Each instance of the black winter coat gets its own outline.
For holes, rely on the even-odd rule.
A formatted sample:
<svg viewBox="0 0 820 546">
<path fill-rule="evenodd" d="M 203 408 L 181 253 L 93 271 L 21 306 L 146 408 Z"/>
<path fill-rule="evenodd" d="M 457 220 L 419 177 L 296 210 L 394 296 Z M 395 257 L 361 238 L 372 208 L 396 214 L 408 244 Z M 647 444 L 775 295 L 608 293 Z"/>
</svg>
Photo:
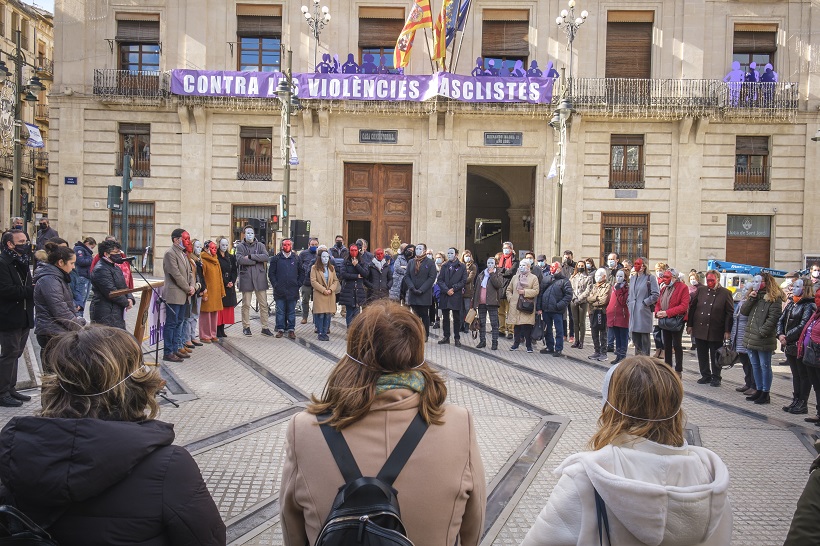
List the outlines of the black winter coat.
<svg viewBox="0 0 820 546">
<path fill-rule="evenodd" d="M 124 310 L 128 305 L 129 301 L 135 301 L 130 293 L 128 296 L 122 295 L 111 298 L 109 294 L 114 291 L 128 288 L 122 270 L 115 264 L 111 263 L 104 259 L 100 259 L 92 272 L 92 298 L 90 306 L 90 318 L 93 323 L 98 323 L 118 328 L 125 329 Z"/>
<path fill-rule="evenodd" d="M 503 262 L 504 258 L 502 255 L 502 261 L 497 263 L 497 267 L 500 271 L 502 276 L 504 279 L 504 285 L 502 290 L 500 294 L 502 299 L 506 299 L 506 290 L 513 276 L 518 272 L 519 260 L 515 256 L 514 252 L 511 254 L 512 258 L 512 265 L 507 268 L 501 267 L 501 262 Z"/>
<path fill-rule="evenodd" d="M 236 284 L 238 273 L 237 263 L 234 255 L 226 252 L 224 256 L 218 250 L 217 257 L 222 273 L 222 278 L 225 291 L 225 295 L 222 299 L 223 307 L 226 308 L 234 307 L 237 305 Z M 230 282 L 234 286 L 227 287 Z"/>
<path fill-rule="evenodd" d="M 537 301 L 536 310 L 548 313 L 562 313 L 569 305 L 572 299 L 573 293 L 572 287 L 570 281 L 564 276 L 562 272 L 558 271 L 553 275 L 545 275 L 540 285 L 540 289 L 541 293 Z"/>
<path fill-rule="evenodd" d="M 816 310 L 816 306 L 813 299 L 804 297 L 796 303 L 790 299 L 779 319 L 777 325 L 777 336 L 785 335 L 786 338 L 785 353 L 793 356 L 797 356 L 797 345 L 802 331 Z"/>
<path fill-rule="evenodd" d="M 367 297 L 364 283 L 364 279 L 368 277 L 368 270 L 359 260 L 355 266 L 352 263 L 352 259 L 348 256 L 344 261 L 342 267 L 337 270 L 337 275 L 342 283 L 342 287 L 337 300 L 339 304 L 349 307 L 359 307 L 366 303 Z"/>
<path fill-rule="evenodd" d="M 193 458 L 183 447 L 172 445 L 174 439 L 173 424 L 152 420 L 139 423 L 93 419 L 66 419 L 35 417 L 15 417 L 10 420 L 0 434 L 0 502 L 8 503 L 13 495 L 15 505 L 36 522 L 42 524 L 55 520 L 48 530 L 59 544 L 92 546 L 117 545 L 165 546 L 226 545 L 226 528 Z"/>
<path fill-rule="evenodd" d="M 310 270 L 316 261 L 317 257 L 317 253 L 315 252 L 311 253 L 309 249 L 299 252 L 299 258 L 303 272 L 303 286 L 311 287 Z"/>
<path fill-rule="evenodd" d="M 274 289 L 274 298 L 280 300 L 295 301 L 299 299 L 300 293 L 300 287 L 303 286 L 305 271 L 302 269 L 299 257 L 295 252 L 291 252 L 290 257 L 285 256 L 281 251 L 271 258 L 268 273 L 269 280 Z"/>
<path fill-rule="evenodd" d="M 438 273 L 435 264 L 432 259 L 426 257 L 421 263 L 418 272 L 416 272 L 416 263 L 415 258 L 409 261 L 404 281 L 407 285 L 407 300 L 409 305 L 426 306 L 431 306 L 433 302 L 433 285 L 435 284 Z"/>
<path fill-rule="evenodd" d="M 35 335 L 55 335 L 74 330 L 85 324 L 85 319 L 77 316 L 72 292 L 69 285 L 70 276 L 53 264 L 45 263 L 37 271 L 35 275 Z"/>
<path fill-rule="evenodd" d="M 463 294 L 463 290 L 466 284 L 467 274 L 466 266 L 458 260 L 445 262 L 442 266 L 437 279 L 437 283 L 440 291 L 439 296 L 439 309 L 461 311 L 462 307 Z M 446 293 L 451 289 L 455 290 L 451 297 Z"/>
<path fill-rule="evenodd" d="M 32 278 L 29 267 L 21 264 L 4 253 L 0 253 L 0 318 L 0 331 L 8 331 L 34 327 L 34 290 Z"/>
<path fill-rule="evenodd" d="M 393 282 L 393 271 L 386 261 L 380 270 L 371 262 L 368 268 L 368 273 L 364 283 L 367 289 L 367 300 L 368 302 L 380 299 L 388 298 Z"/>
<path fill-rule="evenodd" d="M 85 245 L 81 242 L 78 241 L 74 246 L 74 250 L 76 259 L 75 264 L 75 272 L 81 277 L 91 279 L 91 265 L 93 261 L 93 252 Z"/>
</svg>

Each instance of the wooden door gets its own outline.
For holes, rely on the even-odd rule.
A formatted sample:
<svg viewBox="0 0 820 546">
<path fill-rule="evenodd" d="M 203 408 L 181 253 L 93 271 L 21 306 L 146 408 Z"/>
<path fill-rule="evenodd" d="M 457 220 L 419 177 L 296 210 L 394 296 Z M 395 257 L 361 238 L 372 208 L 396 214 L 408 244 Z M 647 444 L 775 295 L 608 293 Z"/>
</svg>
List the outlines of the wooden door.
<svg viewBox="0 0 820 546">
<path fill-rule="evenodd" d="M 726 261 L 739 263 L 763 267 L 770 267 L 770 237 L 735 237 L 727 236 L 726 241 Z"/>
<path fill-rule="evenodd" d="M 344 228 L 346 240 L 352 243 L 348 238 L 349 222 L 370 222 L 370 234 L 368 238 L 370 250 L 380 247 L 387 248 L 393 237 L 397 236 L 403 242 L 410 242 L 410 233 L 412 194 L 412 165 L 345 163 Z"/>
</svg>

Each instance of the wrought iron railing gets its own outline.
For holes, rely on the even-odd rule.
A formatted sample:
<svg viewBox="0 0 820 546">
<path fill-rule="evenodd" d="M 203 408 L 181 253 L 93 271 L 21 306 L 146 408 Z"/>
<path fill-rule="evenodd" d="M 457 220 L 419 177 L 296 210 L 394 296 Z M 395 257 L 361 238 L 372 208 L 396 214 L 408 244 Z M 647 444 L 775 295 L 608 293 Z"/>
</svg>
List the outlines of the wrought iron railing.
<svg viewBox="0 0 820 546">
<path fill-rule="evenodd" d="M 636 169 L 628 169 L 610 167 L 609 187 L 613 189 L 642 189 L 645 187 L 643 166 Z"/>
<path fill-rule="evenodd" d="M 44 56 L 38 56 L 35 60 L 35 64 L 36 70 L 40 76 L 44 77 L 49 78 L 53 76 L 54 68 L 54 64 L 52 60 Z"/>
<path fill-rule="evenodd" d="M 43 120 L 47 121 L 49 118 L 49 105 L 45 104 L 35 104 L 35 119 L 39 120 Z"/>
<path fill-rule="evenodd" d="M 771 188 L 771 171 L 770 167 L 757 168 L 751 167 L 741 167 L 735 166 L 734 191 L 769 191 Z"/>
<path fill-rule="evenodd" d="M 169 74 L 157 71 L 139 71 L 104 69 L 95 69 L 94 74 L 93 94 L 102 97 L 129 97 L 158 99 L 167 96 L 169 87 Z"/>
<path fill-rule="evenodd" d="M 22 179 L 33 181 L 36 179 L 36 174 L 34 166 L 34 158 L 32 153 L 28 153 L 22 152 L 20 175 Z M 14 161 L 12 153 L 1 157 L 0 158 L 0 175 L 10 178 L 14 177 L 13 176 Z"/>
<path fill-rule="evenodd" d="M 758 117 L 761 113 L 796 112 L 799 103 L 798 84 L 788 82 L 752 83 L 732 82 L 722 83 L 721 105 L 727 115 L 744 117 L 750 115 Z"/>
<path fill-rule="evenodd" d="M 33 151 L 32 154 L 35 169 L 48 171 L 48 152 L 44 151 Z"/>
<path fill-rule="evenodd" d="M 237 174 L 237 180 L 255 180 L 270 181 L 272 178 L 272 156 L 245 156 L 239 158 L 239 168 Z"/>
<path fill-rule="evenodd" d="M 132 160 L 131 175 L 132 178 L 148 178 L 151 176 L 150 171 L 150 152 L 141 152 L 131 155 Z M 120 151 L 116 156 L 115 173 L 116 176 L 122 176 L 123 155 Z"/>
<path fill-rule="evenodd" d="M 48 212 L 48 196 L 34 196 L 34 210 L 37 212 Z"/>
</svg>

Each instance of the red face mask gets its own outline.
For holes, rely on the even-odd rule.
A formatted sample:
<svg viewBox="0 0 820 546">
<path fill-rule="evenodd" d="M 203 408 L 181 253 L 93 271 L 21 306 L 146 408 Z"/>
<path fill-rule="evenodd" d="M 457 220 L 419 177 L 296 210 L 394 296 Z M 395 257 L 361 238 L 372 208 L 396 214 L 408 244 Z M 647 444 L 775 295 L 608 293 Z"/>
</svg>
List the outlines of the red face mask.
<svg viewBox="0 0 820 546">
<path fill-rule="evenodd" d="M 289 241 L 285 241 L 284 243 L 283 241 L 282 247 L 284 252 L 287 253 L 291 252 L 292 248 L 292 243 Z"/>
<path fill-rule="evenodd" d="M 640 259 L 636 259 L 634 263 L 634 267 L 636 272 L 642 272 L 643 268 L 643 261 Z"/>
<path fill-rule="evenodd" d="M 216 243 L 212 243 L 214 242 L 210 243 L 208 247 L 208 251 L 212 256 L 216 256 L 217 248 L 217 247 Z"/>
<path fill-rule="evenodd" d="M 183 232 L 182 237 L 181 235 L 181 240 L 186 251 L 190 253 L 193 252 L 193 245 L 190 236 L 191 235 L 187 232 Z"/>
<path fill-rule="evenodd" d="M 553 274 L 554 274 L 561 269 L 561 265 L 557 262 L 555 262 L 551 264 L 550 269 L 550 273 Z"/>
<path fill-rule="evenodd" d="M 376 258 L 376 259 L 380 261 L 384 259 L 385 254 L 383 249 L 376 249 L 376 250 L 374 254 Z"/>
<path fill-rule="evenodd" d="M 352 244 L 349 248 L 349 252 L 351 257 L 355 258 L 358 256 L 359 252 L 358 246 Z"/>
<path fill-rule="evenodd" d="M 713 276 L 707 276 L 706 281 L 707 287 L 711 289 L 715 288 L 717 283 L 717 279 Z"/>
<path fill-rule="evenodd" d="M 665 272 L 663 276 L 663 278 L 664 282 L 668 285 L 671 283 L 672 279 L 672 274 L 669 272 Z"/>
</svg>

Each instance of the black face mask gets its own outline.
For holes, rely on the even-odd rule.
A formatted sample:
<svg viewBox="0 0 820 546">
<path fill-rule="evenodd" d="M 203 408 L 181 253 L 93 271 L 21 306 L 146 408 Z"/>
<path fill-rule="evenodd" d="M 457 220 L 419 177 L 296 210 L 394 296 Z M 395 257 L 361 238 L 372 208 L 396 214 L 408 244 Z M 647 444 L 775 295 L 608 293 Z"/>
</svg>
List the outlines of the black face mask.
<svg viewBox="0 0 820 546">
<path fill-rule="evenodd" d="M 113 254 L 110 256 L 110 260 L 115 264 L 121 264 L 125 262 L 124 257 L 120 254 Z"/>
<path fill-rule="evenodd" d="M 46 231 L 44 230 L 48 229 L 48 225 L 44 223 L 41 223 L 40 226 L 41 230 Z"/>
<path fill-rule="evenodd" d="M 14 246 L 15 250 L 19 255 L 24 256 L 30 254 L 31 250 L 31 245 L 30 243 L 27 243 L 23 244 L 19 244 Z"/>
<path fill-rule="evenodd" d="M 340 249 L 344 246 L 342 241 L 336 241 L 335 246 Z"/>
</svg>

